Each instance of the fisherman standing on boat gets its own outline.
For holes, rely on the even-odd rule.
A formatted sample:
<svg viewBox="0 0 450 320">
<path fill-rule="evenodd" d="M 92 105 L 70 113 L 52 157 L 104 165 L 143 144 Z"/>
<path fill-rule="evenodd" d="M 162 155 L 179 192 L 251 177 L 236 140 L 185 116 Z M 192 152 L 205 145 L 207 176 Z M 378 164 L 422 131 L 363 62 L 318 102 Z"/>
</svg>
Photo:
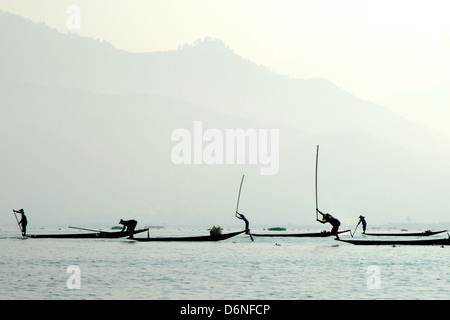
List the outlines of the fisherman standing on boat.
<svg viewBox="0 0 450 320">
<path fill-rule="evenodd" d="M 236 215 L 235 216 L 239 219 L 240 219 L 244 220 L 245 224 L 245 233 L 248 234 L 249 234 L 250 230 L 249 229 L 249 222 L 245 216 L 244 215 L 237 212 L 236 211 Z"/>
<path fill-rule="evenodd" d="M 121 232 L 125 232 L 129 233 L 129 238 L 133 238 L 134 231 L 136 227 L 137 223 L 137 221 L 135 220 L 125 220 L 121 219 L 119 223 L 123 225 Z"/>
<path fill-rule="evenodd" d="M 360 219 L 356 227 L 361 223 L 362 224 L 363 232 L 361 233 L 365 234 L 367 223 L 365 220 L 365 217 L 361 215 L 360 214 L 359 219 Z M 356 231 L 356 228 L 355 229 Z"/>
<path fill-rule="evenodd" d="M 331 235 L 335 235 L 337 240 L 339 240 L 338 231 L 338 229 L 340 225 L 340 221 L 332 216 L 331 214 L 327 213 L 323 213 L 318 209 L 316 209 L 318 213 L 320 213 L 322 216 L 322 220 L 316 219 L 319 222 L 323 224 L 328 223 L 330 223 L 332 226 Z"/>
<path fill-rule="evenodd" d="M 17 210 L 13 210 L 15 214 L 16 213 L 20 213 L 21 215 L 21 220 L 19 221 L 19 225 L 22 231 L 22 236 L 24 236 L 26 235 L 26 231 L 28 220 L 27 222 L 27 217 L 25 215 L 23 207 L 22 209 L 15 211 Z"/>
</svg>

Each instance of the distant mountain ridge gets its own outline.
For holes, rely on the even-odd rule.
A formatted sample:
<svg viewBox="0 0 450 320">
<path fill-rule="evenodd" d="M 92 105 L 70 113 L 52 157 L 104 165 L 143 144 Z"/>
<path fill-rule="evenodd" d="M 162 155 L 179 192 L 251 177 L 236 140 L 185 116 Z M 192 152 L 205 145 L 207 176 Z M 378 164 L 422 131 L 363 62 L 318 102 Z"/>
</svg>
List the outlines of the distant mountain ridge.
<svg viewBox="0 0 450 320">
<path fill-rule="evenodd" d="M 291 79 L 241 57 L 219 40 L 205 39 L 171 52 L 130 53 L 103 42 L 70 34 L 63 34 L 47 27 L 7 13 L 0 13 L 0 41 L 5 44 L 0 52 L 0 141 L 2 156 L 0 208 L 4 213 L 18 207 L 31 208 L 30 224 L 43 218 L 61 222 L 112 221 L 130 216 L 146 224 L 194 224 L 202 226 L 240 224 L 234 216 L 237 192 L 242 174 L 247 175 L 239 208 L 254 225 L 316 224 L 314 202 L 314 173 L 316 145 L 320 145 L 319 207 L 338 217 L 344 226 L 353 228 L 362 212 L 371 223 L 401 222 L 408 216 L 415 222 L 442 221 L 442 215 L 450 206 L 448 187 L 450 176 L 448 141 L 427 129 L 416 126 L 381 106 L 358 99 L 325 79 Z M 192 130 L 194 121 L 203 121 L 204 127 L 221 130 L 239 128 L 280 129 L 280 171 L 274 176 L 259 176 L 259 165 L 175 165 L 170 158 L 172 148 L 171 133 L 178 128 Z"/>
<path fill-rule="evenodd" d="M 77 88 L 106 93 L 123 94 L 148 93 L 181 99 L 219 111 L 274 124 L 290 125 L 312 133 L 336 131 L 355 132 L 367 132 L 376 136 L 414 149 L 433 150 L 442 149 L 442 145 L 449 146 L 447 139 L 429 129 L 419 127 L 381 106 L 358 99 L 325 79 L 292 79 L 287 76 L 279 75 L 238 55 L 220 40 L 214 39 L 200 40 L 191 45 L 181 46 L 179 50 L 148 53 L 131 53 L 117 49 L 107 43 L 70 34 L 62 34 L 47 27 L 7 13 L 0 13 L 0 41 L 8 44 L 0 54 L 0 64 L 4 78 L 52 86 Z"/>
</svg>

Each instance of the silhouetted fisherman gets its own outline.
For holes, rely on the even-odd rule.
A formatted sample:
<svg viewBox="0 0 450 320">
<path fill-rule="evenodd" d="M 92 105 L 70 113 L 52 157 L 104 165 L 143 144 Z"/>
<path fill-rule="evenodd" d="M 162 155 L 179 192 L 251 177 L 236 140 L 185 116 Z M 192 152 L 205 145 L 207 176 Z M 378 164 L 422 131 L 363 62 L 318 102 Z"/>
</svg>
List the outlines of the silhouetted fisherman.
<svg viewBox="0 0 450 320">
<path fill-rule="evenodd" d="M 17 210 L 12 210 L 16 213 L 20 213 L 21 215 L 21 220 L 19 221 L 19 225 L 22 231 L 22 236 L 25 236 L 26 234 L 27 222 L 28 224 L 27 218 L 24 212 L 24 211 L 23 207 L 22 209 L 15 211 Z"/>
<path fill-rule="evenodd" d="M 319 222 L 323 224 L 326 223 L 330 223 L 332 226 L 331 235 L 335 235 L 337 240 L 339 240 L 338 231 L 338 229 L 340 225 L 340 221 L 332 216 L 331 214 L 327 213 L 323 213 L 318 209 L 316 209 L 318 213 L 320 213 L 322 216 L 322 220 L 316 219 Z"/>
<path fill-rule="evenodd" d="M 134 231 L 136 227 L 137 223 L 137 221 L 135 220 L 125 220 L 121 219 L 119 223 L 123 225 L 121 232 L 125 232 L 129 233 L 129 238 L 133 238 Z"/>
<path fill-rule="evenodd" d="M 240 219 L 244 220 L 245 224 L 245 233 L 248 234 L 249 234 L 250 230 L 249 229 L 249 222 L 244 215 L 237 212 L 236 211 L 236 215 L 235 216 L 239 219 Z"/>
<path fill-rule="evenodd" d="M 365 234 L 367 223 L 364 216 L 360 215 L 359 218 L 360 219 L 356 227 L 361 223 L 362 224 L 363 232 L 361 233 Z"/>
</svg>

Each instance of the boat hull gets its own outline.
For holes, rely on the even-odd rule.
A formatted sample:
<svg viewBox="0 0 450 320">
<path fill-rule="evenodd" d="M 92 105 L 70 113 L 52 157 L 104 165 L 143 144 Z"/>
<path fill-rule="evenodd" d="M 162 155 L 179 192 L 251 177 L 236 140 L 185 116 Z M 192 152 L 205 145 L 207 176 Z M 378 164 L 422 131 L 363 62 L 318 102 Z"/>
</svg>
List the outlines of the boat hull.
<svg viewBox="0 0 450 320">
<path fill-rule="evenodd" d="M 176 241 L 183 242 L 213 242 L 225 240 L 245 232 L 245 230 L 231 233 L 227 233 L 213 236 L 209 235 L 201 236 L 176 237 L 160 237 L 140 238 L 136 238 L 130 239 L 135 241 L 144 242 L 172 242 Z"/>
<path fill-rule="evenodd" d="M 252 233 L 252 236 L 259 237 L 327 237 L 332 236 L 331 232 L 326 231 L 328 232 L 307 233 L 273 233 L 258 234 Z M 345 232 L 350 232 L 350 230 L 345 230 L 343 231 L 339 231 L 338 234 L 347 233 Z"/>
<path fill-rule="evenodd" d="M 410 240 L 341 240 L 336 241 L 344 242 L 356 245 L 417 245 L 421 246 L 426 245 L 450 245 L 450 238 L 446 238 L 442 239 L 432 239 Z"/>
<path fill-rule="evenodd" d="M 128 237 L 130 234 L 127 232 L 122 232 L 118 231 L 114 232 L 106 231 L 100 231 L 102 232 L 86 233 L 82 233 L 60 234 L 31 234 L 26 236 L 29 238 L 36 239 L 40 238 L 63 239 L 114 239 Z M 138 229 L 133 232 L 133 235 L 148 231 L 148 229 Z"/>
<path fill-rule="evenodd" d="M 416 233 L 364 233 L 364 235 L 371 236 L 429 236 L 439 234 L 445 232 L 449 230 L 443 230 L 439 231 L 422 232 Z"/>
</svg>

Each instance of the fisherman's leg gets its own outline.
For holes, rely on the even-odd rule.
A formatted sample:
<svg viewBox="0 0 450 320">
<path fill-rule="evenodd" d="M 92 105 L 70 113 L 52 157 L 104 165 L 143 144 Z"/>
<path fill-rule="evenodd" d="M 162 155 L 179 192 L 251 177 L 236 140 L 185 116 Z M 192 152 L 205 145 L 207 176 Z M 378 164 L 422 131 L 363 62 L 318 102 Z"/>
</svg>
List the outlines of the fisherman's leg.
<svg viewBox="0 0 450 320">
<path fill-rule="evenodd" d="M 126 233 L 128 234 L 129 238 L 133 238 L 133 232 L 132 234 L 131 229 L 129 225 L 128 225 L 126 229 Z"/>
<path fill-rule="evenodd" d="M 247 221 L 245 221 L 245 226 L 246 234 L 248 234 L 249 230 L 249 222 Z"/>
<path fill-rule="evenodd" d="M 339 241 L 338 230 L 339 226 L 333 226 L 332 231 L 331 229 L 331 234 L 336 236 L 336 240 L 337 238 Z"/>
</svg>

